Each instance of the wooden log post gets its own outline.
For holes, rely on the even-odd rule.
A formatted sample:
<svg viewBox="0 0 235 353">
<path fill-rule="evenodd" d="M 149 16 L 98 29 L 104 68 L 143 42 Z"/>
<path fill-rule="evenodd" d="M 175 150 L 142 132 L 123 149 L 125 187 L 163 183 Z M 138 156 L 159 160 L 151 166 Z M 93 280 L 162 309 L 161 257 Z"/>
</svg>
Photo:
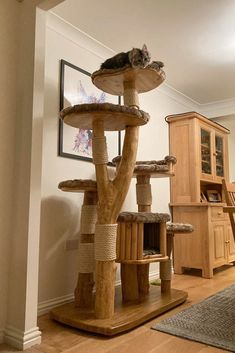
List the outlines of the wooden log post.
<svg viewBox="0 0 235 353">
<path fill-rule="evenodd" d="M 151 207 L 152 201 L 151 194 L 150 175 L 137 175 L 136 177 L 137 181 L 136 188 L 136 192 L 138 208 L 138 212 L 151 212 Z M 139 294 L 140 298 L 144 297 L 145 296 L 149 293 L 149 270 L 150 264 L 145 264 L 141 265 L 137 265 L 137 277 L 139 290 Z M 141 186 L 144 186 L 143 185 L 148 187 L 150 194 L 150 195 L 146 194 L 148 201 L 144 202 L 143 198 L 140 194 Z"/>
<path fill-rule="evenodd" d="M 167 244 L 168 236 L 166 239 L 166 223 L 161 223 L 160 226 L 160 252 L 164 254 L 165 255 L 169 256 L 169 259 L 167 261 L 163 262 L 160 263 L 160 270 L 161 288 L 161 292 L 164 293 L 170 292 L 171 288 L 171 263 L 170 255 L 172 250 L 170 247 L 171 243 Z"/>
<path fill-rule="evenodd" d="M 121 264 L 121 271 L 122 291 L 123 301 L 126 302 L 140 299 L 144 296 L 149 292 L 149 264 L 137 265 Z M 134 107 L 137 109 L 139 108 L 139 102 L 138 95 L 135 88 L 135 81 L 127 81 L 123 83 L 125 92 L 124 97 L 124 104 Z M 150 212 L 151 208 L 151 205 L 148 206 L 138 205 L 138 212 Z M 141 234 L 143 243 L 143 228 Z M 143 254 L 139 254 L 142 259 Z M 141 252 L 143 251 L 143 247 L 141 247 Z M 143 223 L 141 226 L 143 227 Z M 140 234 L 137 235 L 140 236 Z"/>
<path fill-rule="evenodd" d="M 128 264 L 121 264 L 121 270 L 122 288 L 123 300 L 127 302 L 130 301 L 143 299 L 149 292 L 149 263 L 145 264 L 138 265 Z M 151 188 L 149 175 L 137 175 L 137 196 L 138 212 L 151 212 L 151 202 L 152 204 L 150 194 L 148 198 L 149 202 L 143 202 L 143 197 L 139 193 L 140 189 L 139 186 L 146 185 Z M 139 247 L 138 252 L 138 259 L 142 259 L 143 255 L 144 229 L 143 223 L 138 223 L 138 241 Z"/>
<path fill-rule="evenodd" d="M 139 102 L 138 93 L 135 86 L 135 80 L 127 80 L 129 81 L 124 81 L 124 105 L 137 108 L 138 110 L 139 108 Z"/>
<path fill-rule="evenodd" d="M 99 238 L 103 238 L 100 234 L 100 230 L 103 224 L 104 233 L 107 225 L 115 225 L 119 213 L 128 191 L 135 165 L 137 148 L 138 142 L 139 128 L 135 126 L 130 126 L 126 127 L 122 157 L 118 171 L 114 180 L 109 180 L 107 165 L 107 157 L 103 157 L 107 154 L 105 143 L 101 142 L 104 138 L 104 128 L 102 119 L 93 121 L 93 143 L 97 138 L 100 142 L 99 157 L 94 157 L 94 149 L 93 152 L 93 161 L 95 165 L 97 183 L 98 195 L 97 216 L 98 214 L 97 228 L 95 232 L 96 274 L 96 287 L 95 310 L 95 314 L 96 318 L 103 319 L 112 317 L 114 313 L 115 279 L 116 268 L 115 259 L 116 255 L 110 259 L 101 256 L 99 252 L 97 240 L 99 234 Z M 102 235 L 106 237 L 107 233 Z"/>
<path fill-rule="evenodd" d="M 93 304 L 94 271 L 94 233 L 95 225 L 93 221 L 93 224 L 88 227 L 84 226 L 81 229 L 79 251 L 79 269 L 77 285 L 74 292 L 75 296 L 75 306 L 82 308 L 91 308 Z M 83 206 L 93 206 L 97 205 L 97 191 L 85 191 L 84 193 Z M 90 222 L 90 219 L 82 219 L 85 216 L 82 211 L 81 217 L 81 224 L 86 225 L 86 222 Z M 94 215 L 94 222 L 96 210 L 91 208 L 91 210 Z M 92 258 L 85 258 L 89 256 Z M 82 253 L 82 251 L 85 252 L 87 253 Z"/>
</svg>

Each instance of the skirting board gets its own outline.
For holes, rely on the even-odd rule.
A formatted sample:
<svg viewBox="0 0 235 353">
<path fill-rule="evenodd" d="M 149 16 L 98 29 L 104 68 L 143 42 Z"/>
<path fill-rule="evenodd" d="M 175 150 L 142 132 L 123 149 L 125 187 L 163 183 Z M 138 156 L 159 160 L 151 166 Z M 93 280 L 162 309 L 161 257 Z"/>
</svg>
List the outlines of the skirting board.
<svg viewBox="0 0 235 353">
<path fill-rule="evenodd" d="M 67 295 L 55 298 L 45 301 L 39 303 L 38 306 L 38 316 L 40 316 L 48 313 L 51 309 L 61 305 L 69 303 L 74 300 L 74 294 L 72 293 Z"/>
<path fill-rule="evenodd" d="M 40 302 L 38 304 L 38 316 L 40 316 L 49 313 L 51 310 L 52 309 L 58 306 L 72 302 L 74 299 L 74 294 L 72 293 L 67 295 L 51 299 L 46 301 Z M 149 273 L 149 280 L 151 281 L 159 277 L 159 271 L 153 271 Z M 121 280 L 117 280 L 115 284 L 116 287 L 121 285 Z"/>
<path fill-rule="evenodd" d="M 35 327 L 27 331 L 22 331 L 12 326 L 7 325 L 4 331 L 4 342 L 9 344 L 20 350 L 24 350 L 36 344 L 40 344 L 41 342 L 41 332 L 40 332 L 38 327 Z"/>
</svg>

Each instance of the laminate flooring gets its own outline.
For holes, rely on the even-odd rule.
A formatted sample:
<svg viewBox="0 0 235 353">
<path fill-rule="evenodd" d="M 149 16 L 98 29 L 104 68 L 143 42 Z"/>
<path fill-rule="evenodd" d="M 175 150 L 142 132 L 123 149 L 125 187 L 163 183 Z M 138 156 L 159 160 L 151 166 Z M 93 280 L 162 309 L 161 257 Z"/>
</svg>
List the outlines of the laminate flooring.
<svg viewBox="0 0 235 353">
<path fill-rule="evenodd" d="M 152 325 L 178 312 L 235 283 L 235 266 L 229 265 L 216 270 L 212 279 L 206 279 L 202 278 L 199 271 L 192 270 L 182 275 L 173 275 L 172 288 L 184 290 L 188 292 L 188 299 L 181 305 L 131 331 L 110 338 L 84 332 L 62 325 L 50 319 L 48 314 L 42 316 L 38 318 L 38 325 L 42 333 L 42 344 L 34 346 L 24 351 L 26 353 L 221 353 L 226 351 L 195 342 L 183 339 L 156 331 L 151 329 Z M 17 350 L 3 343 L 0 347 L 0 352 L 5 353 L 12 353 L 17 351 Z"/>
</svg>

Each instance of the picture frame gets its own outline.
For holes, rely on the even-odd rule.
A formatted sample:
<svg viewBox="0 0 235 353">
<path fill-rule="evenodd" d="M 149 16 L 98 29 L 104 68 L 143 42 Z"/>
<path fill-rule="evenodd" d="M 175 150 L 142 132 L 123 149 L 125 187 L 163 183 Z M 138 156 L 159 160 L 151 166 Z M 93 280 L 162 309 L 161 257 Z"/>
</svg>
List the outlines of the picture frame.
<svg viewBox="0 0 235 353">
<path fill-rule="evenodd" d="M 221 202 L 221 194 L 216 190 L 207 190 L 207 197 L 209 202 Z"/>
<path fill-rule="evenodd" d="M 60 111 L 70 106 L 85 103 L 102 103 L 107 102 L 117 104 L 120 102 L 120 98 L 103 92 L 95 86 L 93 84 L 91 80 L 91 73 L 61 58 L 60 63 L 60 96 L 59 107 Z M 86 130 L 72 127 L 64 123 L 62 119 L 59 120 L 58 156 L 92 162 L 92 130 Z M 107 143 L 109 161 L 121 153 L 120 132 L 113 131 L 105 132 Z"/>
</svg>

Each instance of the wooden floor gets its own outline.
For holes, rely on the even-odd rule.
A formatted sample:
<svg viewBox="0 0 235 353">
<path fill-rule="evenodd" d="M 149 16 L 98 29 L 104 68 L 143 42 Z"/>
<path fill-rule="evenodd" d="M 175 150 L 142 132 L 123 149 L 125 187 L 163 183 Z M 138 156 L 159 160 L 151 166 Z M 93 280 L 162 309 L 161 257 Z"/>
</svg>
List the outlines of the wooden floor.
<svg viewBox="0 0 235 353">
<path fill-rule="evenodd" d="M 199 276 L 199 272 L 194 271 L 183 275 L 173 275 L 173 288 L 180 289 L 187 291 L 189 296 L 185 303 L 166 313 L 127 333 L 116 336 L 112 338 L 109 338 L 87 333 L 67 327 L 50 320 L 48 315 L 41 316 L 37 322 L 42 332 L 42 343 L 24 351 L 26 353 L 200 353 L 221 353 L 226 351 L 191 341 L 183 339 L 150 329 L 153 324 L 182 310 L 221 290 L 230 285 L 235 283 L 235 266 L 228 266 L 216 271 L 213 279 L 205 279 Z M 0 345 L 0 353 L 7 353 L 15 352 L 15 350 L 6 345 Z"/>
</svg>

